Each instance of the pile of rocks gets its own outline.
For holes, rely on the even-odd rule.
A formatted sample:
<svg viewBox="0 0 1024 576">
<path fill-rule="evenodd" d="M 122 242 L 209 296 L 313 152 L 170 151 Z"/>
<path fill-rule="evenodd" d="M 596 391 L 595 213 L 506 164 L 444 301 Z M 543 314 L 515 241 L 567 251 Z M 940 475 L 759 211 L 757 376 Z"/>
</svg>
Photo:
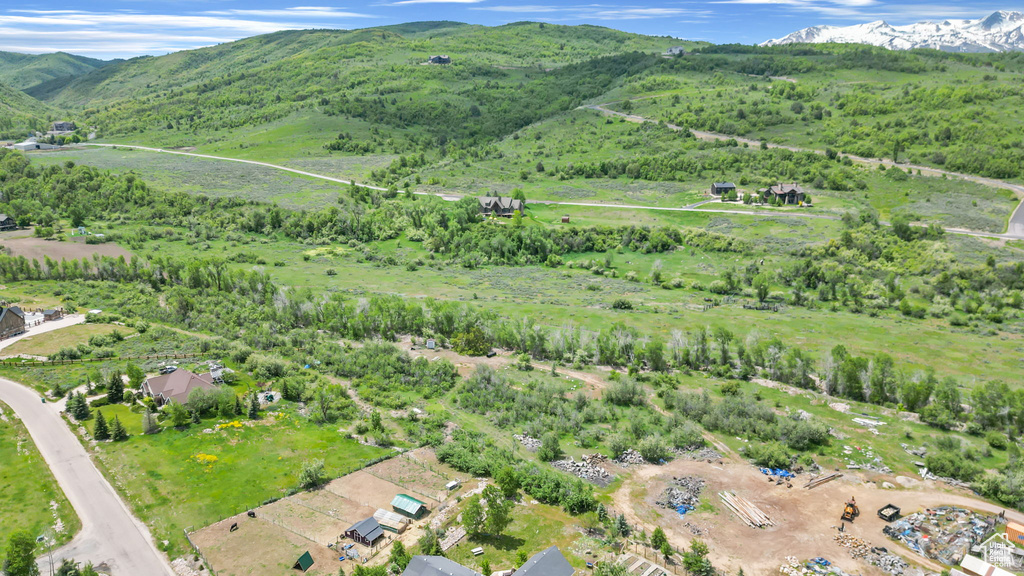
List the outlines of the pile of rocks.
<svg viewBox="0 0 1024 576">
<path fill-rule="evenodd" d="M 710 462 L 715 461 L 721 461 L 723 457 L 721 454 L 714 450 L 709 448 L 704 448 L 697 450 L 676 450 L 675 452 L 679 457 L 690 460 L 701 461 L 706 461 Z"/>
<path fill-rule="evenodd" d="M 514 435 L 514 439 L 519 442 L 525 447 L 529 450 L 533 451 L 537 451 L 541 448 L 542 444 L 541 440 L 532 437 L 527 435 L 520 435 L 516 434 L 518 435 Z"/>
<path fill-rule="evenodd" d="M 700 495 L 705 485 L 705 479 L 695 476 L 685 476 L 683 477 L 673 477 L 668 486 L 663 492 L 656 502 L 660 506 L 676 510 L 683 506 L 693 509 L 698 503 Z"/>
<path fill-rule="evenodd" d="M 694 524 L 689 522 L 685 522 L 684 525 L 694 536 L 704 536 L 708 534 L 708 530 L 700 527 Z"/>
<path fill-rule="evenodd" d="M 841 546 L 849 548 L 851 557 L 856 558 L 861 558 L 873 565 L 877 566 L 884 571 L 895 576 L 902 576 L 908 567 L 907 562 L 897 555 L 889 552 L 886 548 L 873 547 L 865 541 L 849 534 L 842 533 L 834 535 L 834 540 Z"/>
<path fill-rule="evenodd" d="M 602 486 L 607 486 L 613 478 L 607 471 L 592 463 L 600 460 L 596 458 L 591 458 L 588 462 L 588 455 L 584 455 L 581 461 L 575 461 L 571 456 L 567 459 L 552 462 L 551 465 L 557 469 L 567 472 L 589 482 Z"/>
<path fill-rule="evenodd" d="M 632 465 L 641 465 L 647 463 L 640 454 L 640 453 L 633 449 L 627 449 L 614 461 L 625 468 Z"/>
</svg>

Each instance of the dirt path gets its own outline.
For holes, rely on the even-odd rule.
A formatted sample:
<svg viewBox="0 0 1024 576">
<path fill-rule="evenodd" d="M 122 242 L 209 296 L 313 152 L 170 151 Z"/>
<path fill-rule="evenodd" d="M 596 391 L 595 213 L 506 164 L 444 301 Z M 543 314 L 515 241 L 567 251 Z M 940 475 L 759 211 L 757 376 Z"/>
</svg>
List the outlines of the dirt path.
<svg viewBox="0 0 1024 576">
<path fill-rule="evenodd" d="M 82 522 L 82 530 L 71 542 L 53 552 L 53 561 L 58 564 L 62 559 L 73 558 L 78 561 L 109 564 L 114 576 L 169 576 L 175 574 L 163 554 L 158 551 L 146 526 L 133 516 L 124 502 L 95 466 L 86 450 L 61 418 L 56 405 L 40 402 L 38 394 L 29 388 L 11 380 L 0 378 L 0 399 L 11 407 L 23 421 L 40 452 Z M 44 557 L 38 563 L 41 573 L 49 574 L 49 559 Z"/>
<path fill-rule="evenodd" d="M 945 232 L 963 235 L 1017 239 L 1024 239 L 1024 211 L 1020 210 L 1024 203 L 1024 186 L 1010 183 L 1001 180 L 937 169 L 932 167 L 894 162 L 890 160 L 843 154 L 854 162 L 869 166 L 883 166 L 918 170 L 923 174 L 934 176 L 944 176 L 970 181 L 992 187 L 1011 190 L 1022 200 L 1010 218 L 1007 230 L 1004 234 L 989 233 L 957 228 L 944 228 Z M 742 137 L 697 130 L 688 130 L 696 137 L 704 140 L 715 141 L 733 140 L 760 148 L 762 141 Z M 628 121 L 642 123 L 658 121 L 644 117 L 612 110 L 606 107 L 620 102 L 610 102 L 601 104 L 585 105 L 580 108 L 590 109 L 605 114 L 624 118 Z M 764 143 L 768 148 L 779 148 L 797 152 L 811 152 L 824 155 L 824 151 L 780 144 Z M 687 130 L 683 127 L 668 123 L 663 124 L 670 129 L 678 131 Z M 787 216 L 817 216 L 823 218 L 837 219 L 820 215 L 786 213 Z"/>
<path fill-rule="evenodd" d="M 874 512 L 890 503 L 900 506 L 905 515 L 930 506 L 953 505 L 993 513 L 1005 512 L 1008 519 L 1020 521 L 1024 514 L 981 501 L 934 482 L 915 481 L 912 488 L 886 490 L 878 487 L 881 482 L 894 478 L 853 473 L 812 490 L 801 488 L 809 476 L 801 475 L 790 488 L 773 484 L 754 467 L 737 458 L 730 458 L 721 466 L 698 462 L 677 460 L 662 466 L 640 466 L 611 496 L 615 512 L 624 514 L 631 524 L 643 527 L 649 533 L 660 525 L 675 547 L 685 547 L 696 537 L 684 523 L 695 524 L 708 532 L 700 538 L 711 542 L 711 558 L 716 566 L 734 574 L 739 568 L 750 574 L 775 573 L 788 555 L 804 558 L 822 556 L 850 571 L 856 570 L 868 574 L 883 574 L 877 568 L 850 557 L 849 552 L 834 541 L 843 502 L 853 496 L 860 506 L 862 515 L 853 523 L 846 525 L 846 532 L 877 546 L 883 546 L 912 562 L 939 571 L 946 568 L 890 541 L 881 531 L 885 524 Z M 672 476 L 700 475 L 708 482 L 701 499 L 715 508 L 713 512 L 692 512 L 682 517 L 669 510 L 656 507 L 654 501 Z M 778 525 L 765 529 L 753 529 L 744 524 L 723 505 L 716 494 L 728 489 L 762 508 Z"/>
</svg>

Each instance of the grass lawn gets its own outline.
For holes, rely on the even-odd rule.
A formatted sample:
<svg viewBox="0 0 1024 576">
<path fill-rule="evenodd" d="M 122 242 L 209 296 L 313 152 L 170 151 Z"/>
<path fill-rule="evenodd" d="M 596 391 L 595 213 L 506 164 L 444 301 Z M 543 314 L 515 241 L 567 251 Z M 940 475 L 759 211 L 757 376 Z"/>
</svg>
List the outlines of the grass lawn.
<svg viewBox="0 0 1024 576">
<path fill-rule="evenodd" d="M 33 535 L 43 534 L 46 529 L 52 527 L 58 544 L 66 542 L 81 528 L 79 520 L 35 446 L 23 424 L 6 404 L 0 403 L 0 542 L 5 545 L 11 533 L 20 529 L 28 530 Z"/>
<path fill-rule="evenodd" d="M 283 496 L 298 486 L 298 474 L 303 462 L 318 458 L 325 459 L 327 473 L 332 477 L 340 476 L 387 452 L 382 449 L 365 446 L 344 437 L 335 426 L 316 426 L 290 408 L 275 415 L 272 411 L 256 422 L 241 420 L 236 426 L 221 420 L 210 419 L 182 430 L 168 428 L 152 436 L 141 436 L 141 415 L 129 413 L 122 405 L 101 408 L 107 418 L 117 413 L 133 436 L 121 443 L 102 443 L 95 448 L 97 458 L 108 477 L 124 496 L 134 511 L 153 531 L 158 541 L 167 540 L 172 557 L 188 549 L 181 530 L 191 527 L 198 528 L 258 505 L 269 499 Z"/>
<path fill-rule="evenodd" d="M 80 344 L 87 343 L 90 337 L 96 335 L 106 335 L 116 330 L 126 336 L 136 331 L 134 329 L 110 324 L 80 324 L 35 336 L 28 336 L 13 344 L 4 350 L 4 354 L 13 355 L 24 354 L 40 356 L 49 356 L 66 347 L 74 347 Z"/>
</svg>

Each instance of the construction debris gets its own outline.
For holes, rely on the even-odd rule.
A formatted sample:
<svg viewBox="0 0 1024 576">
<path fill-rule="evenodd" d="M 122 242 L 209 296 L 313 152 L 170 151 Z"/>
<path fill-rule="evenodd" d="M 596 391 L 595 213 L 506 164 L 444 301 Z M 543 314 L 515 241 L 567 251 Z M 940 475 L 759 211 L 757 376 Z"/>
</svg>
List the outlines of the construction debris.
<svg viewBox="0 0 1024 576">
<path fill-rule="evenodd" d="M 735 495 L 734 493 L 726 491 L 719 493 L 721 500 L 742 520 L 750 527 L 759 528 L 775 525 L 768 515 L 748 501 Z"/>
<path fill-rule="evenodd" d="M 927 467 L 918 468 L 921 477 L 927 480 L 931 480 L 940 481 L 955 487 L 970 489 L 971 485 L 968 483 L 954 478 L 937 476 L 929 471 Z"/>
<path fill-rule="evenodd" d="M 527 435 L 517 435 L 519 434 L 513 436 L 515 440 L 519 442 L 530 451 L 536 451 L 540 449 L 542 445 L 541 440 L 532 437 Z"/>
<path fill-rule="evenodd" d="M 844 571 L 827 560 L 823 558 L 819 557 L 811 559 L 805 562 L 800 562 L 795 556 L 788 556 L 785 563 L 780 567 L 780 572 L 788 576 L 822 575 L 839 576 L 852 576 Z"/>
<path fill-rule="evenodd" d="M 863 469 L 876 471 L 885 474 L 892 474 L 892 469 L 885 465 L 883 461 L 880 457 L 876 456 L 872 449 L 858 446 L 843 445 L 843 451 L 847 464 L 847 469 Z"/>
<path fill-rule="evenodd" d="M 683 515 L 692 510 L 698 505 L 700 494 L 704 488 L 705 482 L 704 478 L 693 476 L 686 476 L 682 477 L 673 477 L 668 486 L 663 492 L 656 502 L 659 506 L 676 510 L 679 514 Z"/>
<path fill-rule="evenodd" d="M 804 486 L 804 488 L 809 489 L 813 489 L 821 485 L 829 482 L 843 476 L 841 473 L 836 472 L 823 476 L 818 476 L 810 479 Z"/>
<path fill-rule="evenodd" d="M 909 454 L 922 458 L 927 457 L 927 449 L 923 447 L 918 448 L 914 448 L 909 445 L 905 443 L 900 443 L 901 447 Z"/>
<path fill-rule="evenodd" d="M 688 460 L 714 462 L 721 461 L 724 457 L 718 452 L 709 448 L 704 448 L 697 450 L 673 450 L 678 457 Z"/>
<path fill-rule="evenodd" d="M 895 576 L 902 576 L 908 567 L 907 562 L 897 555 L 889 552 L 885 547 L 873 547 L 866 541 L 846 533 L 839 533 L 834 536 L 834 540 L 841 546 L 848 548 L 852 558 L 862 559 L 886 572 Z"/>
<path fill-rule="evenodd" d="M 466 535 L 466 530 L 464 526 L 459 525 L 450 530 L 446 531 L 444 538 L 438 544 L 443 552 L 446 552 L 460 542 Z"/>
<path fill-rule="evenodd" d="M 646 463 L 646 462 L 639 452 L 633 449 L 628 449 L 613 461 L 624 467 L 627 467 L 633 465 L 641 465 Z"/>
<path fill-rule="evenodd" d="M 596 464 L 607 460 L 603 454 L 583 454 L 581 461 L 575 461 L 571 456 L 564 460 L 555 461 L 550 464 L 558 469 L 569 473 L 589 482 L 605 487 L 615 478 L 604 469 Z"/>
<path fill-rule="evenodd" d="M 943 506 L 911 514 L 885 527 L 882 532 L 887 536 L 902 543 L 924 557 L 938 561 L 949 566 L 958 566 L 964 555 L 975 545 L 983 541 L 995 531 L 996 518 L 953 506 Z"/>
</svg>

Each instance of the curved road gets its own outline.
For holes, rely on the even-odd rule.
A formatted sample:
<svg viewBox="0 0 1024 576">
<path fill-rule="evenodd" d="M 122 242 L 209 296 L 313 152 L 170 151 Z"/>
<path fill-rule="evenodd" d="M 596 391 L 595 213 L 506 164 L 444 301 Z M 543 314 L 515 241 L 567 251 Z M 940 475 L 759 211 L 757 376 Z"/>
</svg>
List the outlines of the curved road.
<svg viewBox="0 0 1024 576">
<path fill-rule="evenodd" d="M 9 405 L 24 423 L 37 447 L 82 522 L 82 530 L 71 542 L 53 552 L 55 566 L 65 557 L 84 562 L 90 561 L 96 565 L 106 562 L 114 576 L 174 576 L 174 572 L 164 556 L 157 549 L 147 528 L 135 518 L 113 488 L 95 466 L 79 440 L 60 416 L 56 405 L 41 402 L 39 394 L 25 386 L 0 377 L 0 400 Z M 40 573 L 49 574 L 49 559 L 45 557 L 39 560 Z"/>
</svg>

